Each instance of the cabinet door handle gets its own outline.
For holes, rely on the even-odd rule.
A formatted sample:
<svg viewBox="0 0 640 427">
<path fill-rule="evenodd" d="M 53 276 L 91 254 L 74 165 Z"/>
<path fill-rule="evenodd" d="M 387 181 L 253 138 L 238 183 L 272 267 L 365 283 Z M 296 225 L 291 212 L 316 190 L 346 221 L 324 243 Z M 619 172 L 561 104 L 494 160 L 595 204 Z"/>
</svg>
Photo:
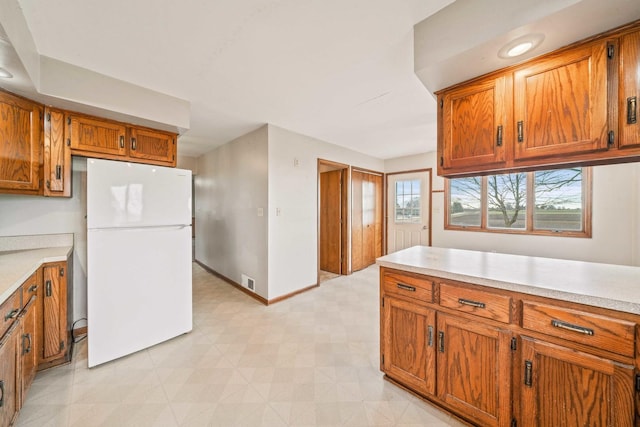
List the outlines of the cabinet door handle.
<svg viewBox="0 0 640 427">
<path fill-rule="evenodd" d="M 439 331 L 438 333 L 439 347 L 439 351 L 442 353 L 444 353 L 445 349 L 445 344 L 444 339 L 445 341 L 444 333 L 443 331 Z"/>
<path fill-rule="evenodd" d="M 6 314 L 4 320 L 6 321 L 10 319 L 15 319 L 17 316 L 20 310 L 18 309 L 14 309 L 12 310 Z"/>
<path fill-rule="evenodd" d="M 50 297 L 52 294 L 52 285 L 50 280 L 47 280 L 45 284 L 45 295 L 46 297 Z"/>
<path fill-rule="evenodd" d="M 401 283 L 397 283 L 397 287 L 400 289 L 412 292 L 415 292 L 416 290 L 416 288 L 412 286 L 406 285 Z"/>
<path fill-rule="evenodd" d="M 120 135 L 119 139 L 120 143 L 120 147 L 122 150 L 125 146 L 125 142 L 124 139 L 125 139 L 124 135 Z"/>
<path fill-rule="evenodd" d="M 4 405 L 5 389 L 4 384 L 4 380 L 0 380 L 0 391 L 1 395 L 0 400 L 0 407 L 3 407 Z"/>
<path fill-rule="evenodd" d="M 527 360 L 525 360 L 524 378 L 524 382 L 525 386 L 532 387 L 532 362 Z"/>
<path fill-rule="evenodd" d="M 518 121 L 517 124 L 517 139 L 519 143 L 524 141 L 523 133 L 523 121 Z"/>
<path fill-rule="evenodd" d="M 633 124 L 637 123 L 637 98 L 638 97 L 635 96 L 627 98 L 627 124 Z"/>
<path fill-rule="evenodd" d="M 459 304 L 466 305 L 478 308 L 485 308 L 485 303 L 475 301 L 461 298 L 459 298 L 458 301 Z"/>
<path fill-rule="evenodd" d="M 497 128 L 496 144 L 498 147 L 502 146 L 503 142 L 503 126 L 501 125 L 500 124 Z"/>
<path fill-rule="evenodd" d="M 62 169 L 61 165 L 56 165 L 56 179 L 59 180 L 61 179 Z"/>
<path fill-rule="evenodd" d="M 429 325 L 428 328 L 428 347 L 433 347 L 433 326 Z"/>
<path fill-rule="evenodd" d="M 558 320 L 553 319 L 551 322 L 552 326 L 558 328 L 567 330 L 580 333 L 591 336 L 595 335 L 594 334 L 594 330 L 592 329 L 573 324 Z"/>
<path fill-rule="evenodd" d="M 22 355 L 30 353 L 32 345 L 31 335 L 29 334 L 23 334 L 22 337 Z M 27 339 L 28 344 L 26 348 L 25 348 L 24 344 L 24 340 Z"/>
<path fill-rule="evenodd" d="M 132 137 L 131 140 L 131 149 L 135 151 L 137 147 L 137 145 L 136 138 Z"/>
<path fill-rule="evenodd" d="M 32 285 L 32 286 L 28 288 L 28 292 L 32 293 L 36 291 L 38 286 L 36 285 Z"/>
</svg>

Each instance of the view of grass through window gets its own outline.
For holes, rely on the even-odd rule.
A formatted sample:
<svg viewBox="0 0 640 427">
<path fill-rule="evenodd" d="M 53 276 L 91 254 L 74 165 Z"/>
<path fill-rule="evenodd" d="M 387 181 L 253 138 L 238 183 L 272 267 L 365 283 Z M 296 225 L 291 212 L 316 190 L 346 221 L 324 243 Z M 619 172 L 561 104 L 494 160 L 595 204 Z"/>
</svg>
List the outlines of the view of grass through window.
<svg viewBox="0 0 640 427">
<path fill-rule="evenodd" d="M 532 232 L 544 231 L 551 232 L 573 231 L 580 232 L 584 231 L 584 216 L 585 206 L 584 187 L 584 172 L 582 168 L 565 169 L 495 175 L 484 177 L 467 177 L 448 180 L 448 208 L 447 227 L 452 228 L 462 228 Z"/>
</svg>

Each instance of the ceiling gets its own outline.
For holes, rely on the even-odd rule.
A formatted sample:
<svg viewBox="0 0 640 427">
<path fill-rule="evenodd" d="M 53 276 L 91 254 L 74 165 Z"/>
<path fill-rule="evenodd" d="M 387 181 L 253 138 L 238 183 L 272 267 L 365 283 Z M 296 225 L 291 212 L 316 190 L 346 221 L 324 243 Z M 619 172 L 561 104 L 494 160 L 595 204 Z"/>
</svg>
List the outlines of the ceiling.
<svg viewBox="0 0 640 427">
<path fill-rule="evenodd" d="M 435 150 L 436 128 L 435 102 L 431 92 L 451 78 L 479 73 L 489 65 L 480 51 L 522 31 L 534 29 L 536 22 L 547 22 L 547 30 L 576 38 L 574 28 L 584 28 L 583 22 L 553 21 L 553 17 L 580 3 L 597 10 L 597 3 L 608 5 L 623 23 L 640 17 L 640 1 L 634 0 L 432 0 L 117 0 L 0 0 L 0 58 L 16 78 L 0 81 L 0 86 L 62 107 L 180 131 L 178 154 L 197 156 L 267 123 L 384 159 Z M 525 11 L 519 19 L 508 24 L 490 20 L 496 4 L 512 5 L 505 9 Z M 416 63 L 414 67 L 414 26 L 424 20 L 415 30 L 426 35 L 416 42 Z M 612 20 L 593 14 L 592 20 L 609 26 Z M 491 2 L 492 8 L 476 7 Z"/>
</svg>

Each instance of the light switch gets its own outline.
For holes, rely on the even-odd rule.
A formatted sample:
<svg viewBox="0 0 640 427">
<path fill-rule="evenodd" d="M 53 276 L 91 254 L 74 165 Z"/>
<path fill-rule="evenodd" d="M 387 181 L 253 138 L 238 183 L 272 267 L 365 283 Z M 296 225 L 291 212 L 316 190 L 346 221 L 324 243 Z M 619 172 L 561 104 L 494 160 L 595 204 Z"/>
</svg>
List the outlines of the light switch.
<svg viewBox="0 0 640 427">
<path fill-rule="evenodd" d="M 262 217 L 264 214 L 263 208 L 257 208 L 257 215 L 260 217 Z"/>
</svg>

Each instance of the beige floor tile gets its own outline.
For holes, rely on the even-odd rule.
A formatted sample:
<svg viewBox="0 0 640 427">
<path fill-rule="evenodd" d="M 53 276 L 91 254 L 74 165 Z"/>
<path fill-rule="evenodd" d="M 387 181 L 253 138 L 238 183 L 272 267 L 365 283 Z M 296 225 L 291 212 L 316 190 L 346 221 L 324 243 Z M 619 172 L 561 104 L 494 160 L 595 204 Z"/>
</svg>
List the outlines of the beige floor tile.
<svg viewBox="0 0 640 427">
<path fill-rule="evenodd" d="M 384 380 L 379 368 L 378 268 L 373 266 L 350 276 L 337 277 L 308 292 L 270 306 L 264 306 L 194 264 L 193 273 L 194 328 L 192 332 L 136 353 L 91 369 L 87 368 L 86 339 L 74 347 L 74 358 L 70 364 L 38 373 L 17 421 L 17 427 L 184 426 L 248 426 L 282 427 L 287 426 L 458 426 L 463 425 L 443 412 Z"/>
</svg>

